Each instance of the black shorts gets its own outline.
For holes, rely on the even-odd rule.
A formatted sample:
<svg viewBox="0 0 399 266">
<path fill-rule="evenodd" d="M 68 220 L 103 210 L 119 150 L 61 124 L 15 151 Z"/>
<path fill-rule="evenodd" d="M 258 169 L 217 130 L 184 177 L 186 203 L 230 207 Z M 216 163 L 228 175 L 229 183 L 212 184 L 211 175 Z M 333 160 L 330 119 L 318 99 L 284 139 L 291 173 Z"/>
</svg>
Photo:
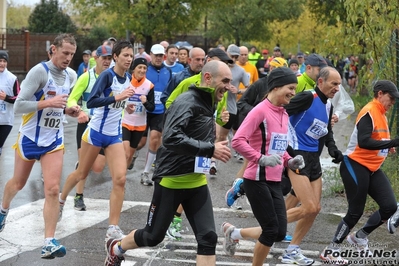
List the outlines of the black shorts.
<svg viewBox="0 0 399 266">
<path fill-rule="evenodd" d="M 157 114 L 147 113 L 147 125 L 146 130 L 143 132 L 143 136 L 147 136 L 148 134 L 148 130 L 154 130 L 159 132 L 162 133 L 163 127 L 163 122 L 164 114 Z"/>
<path fill-rule="evenodd" d="M 294 156 L 298 155 L 302 155 L 304 159 L 305 163 L 305 167 L 303 169 L 299 170 L 299 174 L 302 175 L 306 176 L 309 178 L 310 182 L 312 182 L 320 178 L 322 174 L 322 172 L 319 153 L 317 152 L 310 152 L 298 150 L 294 150 Z"/>
<path fill-rule="evenodd" d="M 130 147 L 136 149 L 143 135 L 144 131 L 131 131 L 125 127 L 122 127 L 122 140 L 125 141 L 129 141 L 130 145 Z"/>
<path fill-rule="evenodd" d="M 89 118 L 89 121 L 85 123 L 79 123 L 77 124 L 76 137 L 77 145 L 77 149 L 80 149 L 81 147 L 82 136 L 87 127 L 88 124 L 90 120 Z M 104 155 L 105 155 L 104 148 L 101 148 L 99 154 Z"/>
<path fill-rule="evenodd" d="M 237 130 L 238 128 L 238 115 L 236 114 L 229 113 L 229 120 L 225 125 L 221 126 L 226 129 L 230 129 Z"/>
</svg>

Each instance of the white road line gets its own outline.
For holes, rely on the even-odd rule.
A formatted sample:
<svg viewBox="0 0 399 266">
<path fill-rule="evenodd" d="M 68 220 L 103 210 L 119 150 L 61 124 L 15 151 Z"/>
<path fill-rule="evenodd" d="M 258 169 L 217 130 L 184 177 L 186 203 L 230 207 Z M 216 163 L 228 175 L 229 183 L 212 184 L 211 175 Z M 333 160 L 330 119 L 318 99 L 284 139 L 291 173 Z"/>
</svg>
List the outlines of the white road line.
<svg viewBox="0 0 399 266">
<path fill-rule="evenodd" d="M 36 249 L 43 245 L 43 238 L 39 237 L 44 233 L 43 211 L 44 199 L 43 199 L 15 208 L 10 209 L 7 219 L 5 229 L 0 234 L 0 262 L 8 259 L 24 252 Z M 84 212 L 75 211 L 73 207 L 73 197 L 69 196 L 64 208 L 62 220 L 58 223 L 55 238 L 60 239 L 95 225 L 109 218 L 109 200 L 85 198 L 85 203 L 90 211 Z M 194 235 L 185 234 L 183 241 L 171 241 L 165 239 L 164 245 L 161 249 L 147 248 L 142 248 L 134 250 L 130 250 L 126 253 L 127 259 L 122 265 L 127 266 L 131 266 L 136 264 L 135 258 L 151 260 L 160 260 L 156 252 L 168 250 L 166 245 L 173 245 L 181 248 L 174 249 L 173 252 L 182 254 L 195 252 L 196 246 Z M 254 245 L 254 241 L 241 240 L 236 253 L 241 257 L 252 257 Z M 150 206 L 149 202 L 124 201 L 122 211 L 138 206 Z M 221 242 L 223 238 L 219 237 L 216 254 L 219 256 L 226 256 L 223 251 Z M 184 263 L 195 264 L 195 260 L 184 260 L 161 258 L 165 260 Z M 249 263 L 217 262 L 216 265 L 252 265 Z M 214 212 L 230 212 L 235 210 L 230 208 L 214 208 Z M 318 256 L 318 252 L 314 251 L 303 250 L 305 255 Z M 272 248 L 271 253 L 283 253 L 282 249 Z M 250 210 L 241 212 L 252 212 Z"/>
</svg>

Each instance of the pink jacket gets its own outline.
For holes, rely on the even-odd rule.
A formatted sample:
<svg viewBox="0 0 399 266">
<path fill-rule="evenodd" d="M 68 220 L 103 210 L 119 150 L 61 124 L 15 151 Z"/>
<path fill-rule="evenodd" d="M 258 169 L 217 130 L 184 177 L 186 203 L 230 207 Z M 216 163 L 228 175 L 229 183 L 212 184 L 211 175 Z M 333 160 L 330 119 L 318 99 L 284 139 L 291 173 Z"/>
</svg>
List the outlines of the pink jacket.
<svg viewBox="0 0 399 266">
<path fill-rule="evenodd" d="M 282 172 L 288 161 L 291 157 L 286 150 L 288 143 L 288 124 L 289 117 L 284 107 L 278 107 L 270 103 L 269 99 L 265 99 L 256 106 L 250 111 L 237 131 L 232 141 L 232 147 L 249 161 L 248 165 L 244 173 L 244 178 L 254 180 L 281 181 Z M 257 164 L 262 154 L 266 155 L 277 154 L 281 155 L 283 164 L 272 167 L 262 167 Z"/>
</svg>

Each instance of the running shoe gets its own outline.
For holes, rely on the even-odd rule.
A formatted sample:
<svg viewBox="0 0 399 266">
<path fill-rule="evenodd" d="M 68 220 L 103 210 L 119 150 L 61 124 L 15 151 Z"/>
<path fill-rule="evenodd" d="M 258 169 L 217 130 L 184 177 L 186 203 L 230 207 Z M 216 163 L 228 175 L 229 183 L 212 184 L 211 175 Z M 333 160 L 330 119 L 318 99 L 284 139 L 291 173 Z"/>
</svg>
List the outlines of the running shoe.
<svg viewBox="0 0 399 266">
<path fill-rule="evenodd" d="M 84 202 L 83 195 L 81 196 L 75 196 L 74 201 L 74 206 L 75 210 L 82 211 L 86 211 L 86 206 Z"/>
<path fill-rule="evenodd" d="M 292 241 L 292 236 L 290 235 L 286 235 L 282 241 L 280 242 L 288 242 L 288 243 Z"/>
<path fill-rule="evenodd" d="M 79 162 L 78 160 L 75 164 L 75 170 L 78 168 Z"/>
<path fill-rule="evenodd" d="M 239 162 L 243 162 L 244 159 L 242 155 L 238 153 L 237 156 L 237 161 Z"/>
<path fill-rule="evenodd" d="M 238 198 L 245 194 L 244 190 L 241 187 L 242 182 L 243 184 L 243 178 L 236 178 L 232 186 L 226 193 L 225 198 L 227 206 L 231 207 Z"/>
<path fill-rule="evenodd" d="M 388 219 L 387 224 L 387 228 L 390 234 L 394 234 L 396 230 L 396 229 L 399 225 L 399 202 L 398 204 L 398 208 L 394 214 Z"/>
<path fill-rule="evenodd" d="M 107 255 L 107 256 L 104 263 L 105 266 L 120 266 L 123 260 L 124 261 L 125 260 L 123 255 L 121 256 L 114 255 L 113 248 L 120 240 L 112 238 L 105 242 L 105 248 Z"/>
<path fill-rule="evenodd" d="M 5 226 L 6 219 L 8 214 L 8 212 L 4 213 L 0 211 L 0 232 L 2 232 L 4 230 Z"/>
<path fill-rule="evenodd" d="M 236 250 L 236 246 L 239 242 L 239 240 L 234 240 L 231 238 L 231 234 L 234 230 L 235 228 L 236 227 L 227 222 L 224 222 L 221 226 L 221 232 L 224 236 L 223 243 L 223 249 L 226 254 L 230 256 L 234 256 Z"/>
<path fill-rule="evenodd" d="M 119 240 L 125 237 L 125 236 L 123 232 L 118 225 L 114 226 L 116 225 L 110 225 L 107 230 L 106 236 L 106 240 L 111 239 L 115 239 Z"/>
<path fill-rule="evenodd" d="M 215 161 L 211 161 L 209 173 L 211 175 L 216 175 L 217 171 L 216 163 Z"/>
<path fill-rule="evenodd" d="M 356 233 L 352 233 L 347 236 L 347 241 L 353 246 L 358 248 L 356 249 L 360 252 L 364 252 L 361 254 L 364 254 L 364 257 L 372 257 L 373 255 L 369 248 L 368 247 L 368 239 L 366 238 L 360 238 L 356 237 Z"/>
<path fill-rule="evenodd" d="M 41 254 L 41 258 L 46 259 L 53 259 L 56 257 L 64 257 L 66 254 L 66 248 L 62 245 L 54 238 L 48 244 L 43 246 L 42 249 Z"/>
<path fill-rule="evenodd" d="M 312 265 L 314 262 L 314 260 L 310 258 L 308 258 L 302 254 L 302 250 L 299 248 L 297 248 L 289 252 L 286 250 L 284 251 L 281 262 L 287 264 L 307 265 Z"/>
<path fill-rule="evenodd" d="M 140 152 L 136 150 L 134 154 L 131 162 L 129 166 L 128 165 L 128 170 L 132 170 L 135 164 L 135 160 L 137 159 L 139 153 Z"/>
<path fill-rule="evenodd" d="M 168 229 L 166 233 L 166 234 L 170 239 L 175 240 L 181 240 L 182 238 L 181 232 L 182 222 L 182 218 L 180 217 L 175 216 Z"/>
<path fill-rule="evenodd" d="M 349 263 L 349 261 L 341 257 L 341 250 L 339 249 L 332 249 L 328 247 L 327 247 L 321 252 L 320 257 L 320 258 L 324 263 L 322 264 L 335 265 L 348 265 Z M 338 255 L 339 256 L 334 256 L 334 255 Z"/>
<path fill-rule="evenodd" d="M 63 210 L 65 203 L 59 203 L 60 205 L 59 213 L 58 222 L 62 220 Z"/>
<path fill-rule="evenodd" d="M 149 176 L 149 173 L 145 172 L 144 171 L 141 175 L 141 182 L 140 180 L 141 184 L 142 184 L 146 186 L 152 186 L 153 184 L 153 183 Z"/>
</svg>

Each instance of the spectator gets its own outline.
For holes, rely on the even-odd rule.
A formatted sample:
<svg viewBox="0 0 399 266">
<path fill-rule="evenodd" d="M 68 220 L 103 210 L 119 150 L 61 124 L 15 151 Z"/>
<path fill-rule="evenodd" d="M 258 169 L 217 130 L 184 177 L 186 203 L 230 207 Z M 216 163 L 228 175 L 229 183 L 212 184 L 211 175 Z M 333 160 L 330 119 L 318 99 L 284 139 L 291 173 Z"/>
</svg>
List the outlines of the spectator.
<svg viewBox="0 0 399 266">
<path fill-rule="evenodd" d="M 86 50 L 82 52 L 83 62 L 79 65 L 78 69 L 77 74 L 78 77 L 84 73 L 88 71 L 89 67 L 89 60 L 91 56 L 91 52 L 90 50 Z"/>
</svg>

